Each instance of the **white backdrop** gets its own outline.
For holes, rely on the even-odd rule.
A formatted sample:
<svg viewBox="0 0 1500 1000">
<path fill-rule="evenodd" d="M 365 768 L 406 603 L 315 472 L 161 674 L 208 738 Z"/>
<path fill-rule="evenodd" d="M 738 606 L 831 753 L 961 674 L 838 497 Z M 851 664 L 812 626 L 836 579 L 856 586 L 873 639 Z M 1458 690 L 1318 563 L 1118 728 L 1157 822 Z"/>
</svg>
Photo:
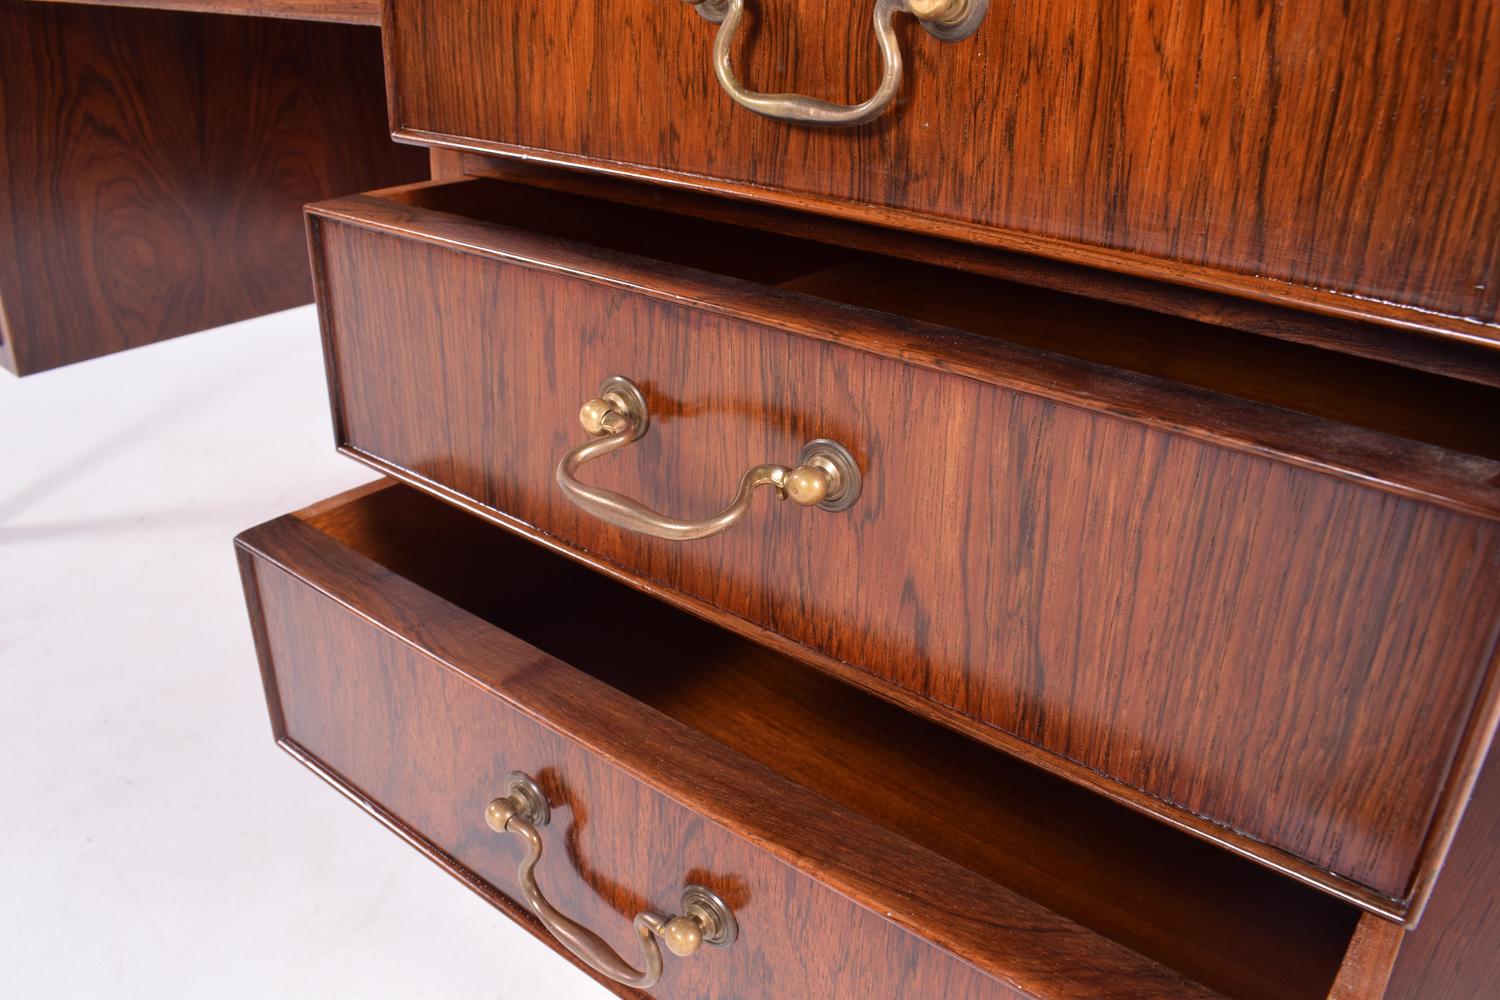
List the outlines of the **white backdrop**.
<svg viewBox="0 0 1500 1000">
<path fill-rule="evenodd" d="M 275 748 L 270 733 L 230 539 L 242 529 L 373 478 L 371 472 L 334 453 L 315 314 L 307 307 L 18 380 L 0 371 L 0 995 L 19 998 L 388 998 L 604 1000 L 606 993 Z"/>
</svg>

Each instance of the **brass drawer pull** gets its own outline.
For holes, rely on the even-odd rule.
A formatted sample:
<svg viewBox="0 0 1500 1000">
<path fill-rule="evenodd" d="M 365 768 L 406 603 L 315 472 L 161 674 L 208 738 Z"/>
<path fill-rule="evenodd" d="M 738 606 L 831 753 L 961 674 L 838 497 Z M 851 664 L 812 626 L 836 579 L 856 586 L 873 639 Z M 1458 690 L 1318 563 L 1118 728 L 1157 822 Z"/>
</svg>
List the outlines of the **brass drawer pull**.
<svg viewBox="0 0 1500 1000">
<path fill-rule="evenodd" d="M 584 403 L 579 420 L 594 439 L 572 449 L 561 459 L 556 470 L 556 481 L 572 502 L 605 522 L 650 536 L 674 540 L 691 540 L 721 533 L 740 521 L 749 509 L 756 487 L 773 485 L 782 499 L 789 498 L 800 505 L 840 512 L 854 503 L 861 490 L 861 475 L 855 459 L 840 443 L 820 438 L 804 445 L 794 468 L 771 464 L 754 466 L 742 476 L 735 498 L 721 512 L 701 521 L 680 520 L 657 512 L 619 493 L 582 484 L 575 476 L 580 466 L 623 448 L 645 435 L 649 425 L 649 411 L 640 390 L 626 378 L 614 375 L 601 386 L 599 397 Z"/>
<path fill-rule="evenodd" d="M 506 796 L 489 802 L 484 818 L 492 830 L 517 836 L 527 844 L 527 852 L 518 869 L 518 878 L 526 903 L 545 927 L 566 949 L 596 971 L 624 985 L 641 989 L 651 988 L 661 978 L 664 963 L 658 937 L 674 955 L 685 957 L 694 954 L 703 943 L 726 948 L 737 939 L 738 926 L 728 906 L 714 893 L 703 886 L 689 885 L 683 890 L 679 915 L 668 917 L 650 910 L 637 915 L 633 923 L 644 955 L 644 970 L 637 970 L 617 955 L 600 936 L 560 913 L 546 899 L 536 881 L 535 870 L 544 849 L 538 830 L 550 822 L 550 809 L 544 793 L 529 775 L 513 771 L 507 778 Z"/>
<path fill-rule="evenodd" d="M 867 123 L 883 113 L 899 91 L 903 73 L 902 53 L 891 19 L 898 12 L 911 13 L 930 34 L 947 42 L 966 38 L 975 31 L 986 13 L 988 0 L 876 0 L 873 22 L 882 57 L 882 80 L 872 97 L 855 105 L 844 105 L 796 94 L 766 94 L 747 90 L 736 78 L 731 63 L 733 44 L 744 10 L 745 0 L 685 0 L 707 19 L 721 25 L 714 44 L 714 69 L 720 84 L 735 102 L 761 115 L 783 121 L 833 126 L 855 126 Z"/>
</svg>

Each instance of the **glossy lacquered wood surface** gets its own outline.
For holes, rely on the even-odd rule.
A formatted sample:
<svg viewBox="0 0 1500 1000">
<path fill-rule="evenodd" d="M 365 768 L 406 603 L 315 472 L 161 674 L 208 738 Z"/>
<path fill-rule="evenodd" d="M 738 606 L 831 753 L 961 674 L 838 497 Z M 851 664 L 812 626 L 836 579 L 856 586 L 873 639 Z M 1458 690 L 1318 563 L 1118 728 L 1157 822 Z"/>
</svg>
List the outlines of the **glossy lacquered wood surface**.
<svg viewBox="0 0 1500 1000">
<path fill-rule="evenodd" d="M 1365 903 L 1401 913 L 1417 872 L 1437 860 L 1424 846 L 1451 775 L 1489 735 L 1468 726 L 1495 632 L 1500 535 L 1492 521 L 1323 472 L 1350 446 L 1420 477 L 1464 470 L 1494 476 L 1494 463 L 1433 448 L 1403 467 L 1400 440 L 1005 345 L 735 281 L 374 198 L 326 205 L 312 221 L 339 441 L 356 455 L 775 643 L 788 640 L 817 661 L 996 743 L 1040 747 L 1077 778 L 1135 798 L 1135 803 L 1281 865 L 1286 851 L 1322 871 L 1299 872 L 1342 891 L 1366 886 Z M 735 531 L 702 542 L 674 545 L 604 526 L 570 505 L 552 485 L 555 460 L 581 439 L 574 413 L 607 374 L 636 378 L 654 409 L 651 435 L 588 473 L 588 479 L 683 516 L 709 514 L 752 463 L 791 460 L 804 440 L 824 435 L 847 442 L 864 467 L 866 494 L 848 515 L 778 508 L 768 497 Z M 729 262 L 732 237 L 702 247 L 664 225 L 645 236 L 705 265 L 764 270 L 766 254 Z M 1275 461 L 1233 438 L 1257 424 L 1298 449 Z M 1125 419 L 1148 388 L 1158 409 Z M 1470 496 L 1482 507 L 1495 491 L 1478 480 Z"/>
<path fill-rule="evenodd" d="M 307 200 L 426 177 L 424 157 L 389 142 L 379 104 L 381 73 L 378 33 L 370 28 L 9 1 L 0 5 L 0 245 L 0 301 L 8 366 L 21 373 L 33 372 L 311 301 L 300 210 Z"/>
<path fill-rule="evenodd" d="M 466 880 L 513 892 L 514 852 L 482 826 L 482 807 L 509 766 L 537 773 L 558 811 L 541 871 L 543 887 L 623 949 L 629 945 L 628 918 L 645 905 L 665 906 L 684 877 L 706 881 L 735 905 L 745 937 L 737 948 L 671 964 L 657 996 L 991 996 L 1011 993 L 917 940 L 928 937 L 1031 996 L 1208 996 L 1200 982 L 1226 996 L 1286 999 L 1327 995 L 1355 926 L 1353 909 L 859 693 L 405 488 L 361 492 L 249 532 L 240 542 L 275 727 L 283 744 Z M 575 605 L 595 609 L 588 628 L 578 628 Z M 659 649 L 666 636 L 677 646 L 667 671 Z M 854 899 L 831 903 L 824 886 Z"/>
<path fill-rule="evenodd" d="M 1152 2 L 1106 6 L 1090 0 L 993 5 L 976 35 L 960 43 L 939 43 L 906 18 L 898 30 L 907 59 L 907 79 L 893 109 L 856 130 L 794 126 L 765 119 L 733 104 L 714 79 L 710 55 L 717 26 L 676 4 L 597 0 L 561 13 L 550 6 L 463 0 L 387 0 L 386 35 L 393 126 L 418 141 L 447 142 L 764 199 L 1332 313 L 1372 318 L 1446 337 L 1500 345 L 1500 183 L 1493 165 L 1500 156 L 1500 67 L 1485 54 L 1500 44 L 1500 22 L 1489 5 L 1466 0 L 1351 5 L 1325 0 L 1290 5 Z M 869 4 L 756 0 L 733 60 L 737 74 L 755 89 L 857 101 L 873 91 L 879 70 Z"/>
<path fill-rule="evenodd" d="M 60 2 L 117 7 L 129 7 L 211 13 L 378 25 L 381 19 L 381 0 L 41 0 L 41 2 Z"/>
</svg>

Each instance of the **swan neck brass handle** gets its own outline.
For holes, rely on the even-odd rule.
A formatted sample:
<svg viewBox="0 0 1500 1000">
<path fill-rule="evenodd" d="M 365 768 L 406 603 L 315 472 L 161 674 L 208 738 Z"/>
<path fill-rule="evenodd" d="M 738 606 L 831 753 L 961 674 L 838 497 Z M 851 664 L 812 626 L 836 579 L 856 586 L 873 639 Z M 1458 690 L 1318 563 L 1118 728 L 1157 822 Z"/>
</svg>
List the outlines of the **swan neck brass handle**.
<svg viewBox="0 0 1500 1000">
<path fill-rule="evenodd" d="M 544 850 L 539 830 L 550 822 L 550 808 L 543 792 L 529 775 L 513 771 L 507 778 L 505 795 L 490 802 L 485 813 L 487 825 L 494 831 L 515 836 L 526 844 L 526 853 L 518 868 L 518 879 L 526 904 L 558 942 L 597 972 L 627 986 L 647 990 L 658 982 L 664 970 L 662 943 L 676 956 L 692 956 L 703 943 L 726 948 L 738 937 L 737 923 L 727 905 L 715 894 L 703 886 L 689 885 L 683 890 L 679 915 L 667 916 L 650 910 L 637 915 L 633 923 L 643 954 L 643 969 L 636 969 L 616 953 L 598 934 L 562 914 L 547 900 L 536 881 L 535 870 Z"/>
<path fill-rule="evenodd" d="M 598 398 L 587 401 L 580 410 L 580 422 L 594 438 L 568 451 L 556 467 L 556 481 L 570 501 L 607 523 L 653 537 L 682 541 L 707 537 L 725 531 L 739 522 L 749 510 L 756 488 L 771 485 L 780 497 L 803 506 L 816 506 L 829 511 L 842 511 L 853 504 L 862 489 L 858 464 L 842 444 L 822 438 L 805 444 L 794 467 L 770 464 L 753 466 L 742 476 L 734 498 L 720 512 L 703 520 L 685 520 L 662 514 L 622 494 L 581 483 L 576 474 L 582 466 L 626 447 L 643 436 L 649 428 L 649 412 L 641 391 L 629 380 L 616 375 L 603 383 Z"/>
<path fill-rule="evenodd" d="M 845 105 L 796 94 L 770 94 L 754 92 L 741 85 L 732 68 L 733 45 L 745 10 L 745 0 L 685 0 L 708 20 L 721 24 L 714 43 L 713 66 L 721 86 L 735 102 L 761 115 L 781 121 L 830 126 L 859 126 L 883 114 L 900 90 L 903 72 L 902 52 L 892 22 L 895 13 L 911 13 L 929 33 L 947 42 L 962 39 L 976 31 L 987 10 L 988 0 L 876 0 L 873 24 L 881 55 L 882 78 L 873 96 L 857 104 Z"/>
</svg>

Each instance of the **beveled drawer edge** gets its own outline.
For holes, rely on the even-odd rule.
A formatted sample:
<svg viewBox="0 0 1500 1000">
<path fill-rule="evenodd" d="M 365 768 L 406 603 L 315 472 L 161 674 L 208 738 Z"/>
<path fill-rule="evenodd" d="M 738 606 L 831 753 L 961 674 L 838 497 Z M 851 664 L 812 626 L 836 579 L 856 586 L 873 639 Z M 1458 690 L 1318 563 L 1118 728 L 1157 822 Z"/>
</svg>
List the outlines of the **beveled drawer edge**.
<svg viewBox="0 0 1500 1000">
<path fill-rule="evenodd" d="M 406 127 L 400 124 L 394 64 L 388 51 L 387 76 L 393 140 L 414 145 L 452 149 L 648 181 L 662 185 L 763 202 L 1009 250 L 1190 287 L 1341 318 L 1393 327 L 1429 336 L 1500 349 L 1500 324 L 1323 288 L 1202 265 L 1188 265 L 1144 254 L 1015 230 L 988 227 L 913 211 L 830 199 L 702 175 Z M 837 213 L 825 206 L 839 204 Z"/>
<path fill-rule="evenodd" d="M 405 579 L 382 574 L 373 563 L 341 546 L 291 514 L 240 533 L 234 544 L 252 567 L 245 586 L 256 586 L 261 564 L 274 568 L 431 661 L 630 777 L 725 829 L 795 871 L 870 910 L 916 937 L 1017 991 L 1042 1000 L 1076 1000 L 1088 985 L 1118 975 L 1135 985 L 1157 983 L 1153 997 L 1210 1000 L 1218 995 L 1152 960 L 1095 933 L 856 814 L 547 655 Z M 435 617 L 422 614 L 425 642 L 374 616 L 340 593 L 339 583 L 377 576 L 405 613 L 430 605 L 487 628 L 496 639 L 530 651 L 533 662 L 549 661 L 568 684 L 589 688 L 592 699 L 588 715 L 565 719 L 542 712 L 454 662 L 445 647 L 457 643 Z M 1005 926 L 1015 935 L 1023 924 L 1048 955 L 1061 949 L 1073 960 L 1063 963 L 1069 972 L 1078 971 L 1077 956 L 1089 954 L 1094 972 L 1064 983 L 1056 961 L 1035 969 L 1003 968 L 982 954 L 976 942 L 987 938 L 989 927 Z M 677 743 L 699 751 L 674 754 L 679 767 L 671 772 L 647 771 L 631 759 L 645 745 L 657 750 Z M 717 783 L 700 771 L 740 771 L 739 795 L 709 800 L 695 793 Z M 606 703 L 629 706 L 633 724 L 627 737 L 593 714 Z M 817 843 L 845 844 L 856 837 L 867 846 L 858 866 L 847 861 L 840 850 L 817 850 Z M 935 905 L 921 890 L 930 880 L 942 883 L 944 900 L 962 905 L 963 919 L 957 919 L 951 906 Z M 773 817 L 795 814 L 801 846 L 789 843 Z M 310 556 L 322 572 L 314 574 L 298 568 L 276 550 Z M 273 713 L 278 744 L 291 743 L 279 703 Z M 918 866 L 937 877 L 900 891 Z M 264 613 L 257 598 L 253 608 L 259 653 Z M 260 662 L 263 673 L 275 673 L 268 643 Z M 541 671 L 517 670 L 516 684 L 534 680 Z"/>
<path fill-rule="evenodd" d="M 241 539 L 236 537 L 234 546 L 258 664 L 273 737 L 278 742 L 285 738 L 286 728 L 279 687 L 275 674 L 272 651 L 266 628 L 266 618 L 260 596 L 259 568 L 253 551 L 241 543 Z"/>
<path fill-rule="evenodd" d="M 605 988 L 627 1000 L 651 1000 L 649 995 L 623 986 L 599 974 L 571 954 L 546 930 L 529 910 L 490 884 L 393 814 L 293 739 L 284 736 L 277 739 L 277 746 L 432 862 Z"/>
<path fill-rule="evenodd" d="M 327 279 L 320 221 L 305 208 L 303 218 L 308 247 L 310 275 L 313 287 L 325 380 L 328 392 L 330 419 L 335 442 L 340 443 L 347 438 L 338 373 L 337 345 L 334 335 L 335 319 L 327 290 Z"/>
<path fill-rule="evenodd" d="M 1304 469 L 1398 496 L 1489 520 L 1500 520 L 1500 462 L 1231 396 L 887 314 L 830 303 L 808 294 L 758 286 L 733 278 L 611 251 L 595 250 L 574 242 L 364 194 L 310 204 L 306 209 L 312 253 L 322 257 L 321 224 L 330 222 L 449 249 L 677 304 L 911 365 L 1142 425 L 1152 429 Z M 337 410 L 337 380 L 332 343 L 335 316 L 321 317 L 331 389 Z M 312 268 L 321 315 L 328 300 L 324 264 L 318 259 Z M 631 276 L 647 270 L 659 281 L 643 284 Z M 674 292 L 653 287 L 668 275 Z M 497 233 L 505 234 L 506 248 L 491 246 Z M 860 316 L 859 330 L 849 330 L 850 314 Z M 1322 456 L 1313 455 L 1306 442 L 1316 442 Z M 1195 422 L 1183 422 L 1182 413 L 1193 413 Z M 432 181 L 398 190 L 432 186 Z"/>
<path fill-rule="evenodd" d="M 629 586 L 768 647 L 819 668 L 859 688 L 1098 793 L 1118 803 L 1386 919 L 1408 924 L 1411 910 L 1407 900 L 1392 899 L 1367 886 L 1319 868 L 1297 856 L 1222 825 L 1136 787 L 981 722 L 950 707 L 922 697 L 892 683 L 648 577 L 639 576 L 586 549 L 578 548 L 522 520 L 489 508 L 430 479 L 343 442 L 337 450 L 386 476 L 418 489 Z"/>
</svg>

